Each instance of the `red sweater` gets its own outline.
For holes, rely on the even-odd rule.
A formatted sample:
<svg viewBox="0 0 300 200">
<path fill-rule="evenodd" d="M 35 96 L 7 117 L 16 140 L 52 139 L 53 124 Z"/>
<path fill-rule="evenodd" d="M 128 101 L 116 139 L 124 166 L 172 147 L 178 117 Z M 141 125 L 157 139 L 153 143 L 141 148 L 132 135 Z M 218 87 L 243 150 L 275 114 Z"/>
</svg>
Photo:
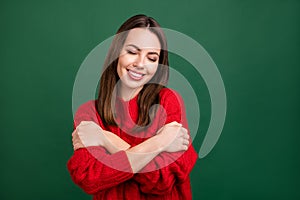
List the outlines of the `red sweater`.
<svg viewBox="0 0 300 200">
<path fill-rule="evenodd" d="M 185 200 L 192 199 L 189 175 L 197 159 L 197 154 L 191 144 L 187 151 L 172 153 L 164 152 L 159 154 L 138 173 L 133 174 L 125 151 L 120 151 L 114 154 L 109 154 L 102 146 L 83 148 L 76 150 L 68 162 L 67 166 L 73 181 L 83 189 L 86 193 L 93 194 L 93 200 L 123 200 L 160 200 L 164 199 L 169 200 Z M 119 125 L 118 127 L 114 126 L 105 127 L 97 113 L 94 100 L 89 101 L 80 106 L 77 111 L 74 118 L 74 126 L 76 127 L 82 121 L 93 121 L 100 125 L 103 129 L 113 132 L 132 146 L 137 145 L 154 135 L 163 125 L 175 121 L 180 123 L 187 129 L 187 122 L 182 98 L 175 91 L 165 88 L 160 91 L 160 104 L 164 109 L 159 109 L 153 120 L 152 124 L 146 131 L 137 133 L 134 135 L 126 134 L 125 131 L 130 129 L 137 120 L 138 114 L 137 96 L 127 102 L 117 98 L 117 114 L 116 121 Z M 132 120 L 128 120 L 130 116 Z"/>
</svg>

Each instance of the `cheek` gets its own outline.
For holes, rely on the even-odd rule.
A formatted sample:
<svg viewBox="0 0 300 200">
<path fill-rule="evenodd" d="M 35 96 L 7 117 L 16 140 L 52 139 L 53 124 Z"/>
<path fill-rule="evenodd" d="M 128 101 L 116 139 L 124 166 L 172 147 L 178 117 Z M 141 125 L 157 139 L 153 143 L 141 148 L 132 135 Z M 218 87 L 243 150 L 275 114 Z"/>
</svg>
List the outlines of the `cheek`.
<svg viewBox="0 0 300 200">
<path fill-rule="evenodd" d="M 133 56 L 131 56 L 127 54 L 120 56 L 118 60 L 119 65 L 124 68 L 125 67 L 126 67 L 134 62 L 135 62 L 135 57 Z"/>
<path fill-rule="evenodd" d="M 150 66 L 149 65 L 148 71 L 150 75 L 154 75 L 156 72 L 158 68 L 158 64 Z"/>
<path fill-rule="evenodd" d="M 117 73 L 120 78 L 122 74 L 121 73 L 120 66 L 118 62 L 117 69 Z"/>
<path fill-rule="evenodd" d="M 121 63 L 118 61 L 117 69 L 117 73 L 120 79 L 123 75 L 123 71 L 122 68 L 123 68 Z"/>
<path fill-rule="evenodd" d="M 125 56 L 120 56 L 118 60 L 117 68 L 117 72 L 120 78 L 121 77 L 124 75 L 124 69 L 125 69 L 127 65 L 126 61 L 127 59 L 123 57 Z"/>
</svg>

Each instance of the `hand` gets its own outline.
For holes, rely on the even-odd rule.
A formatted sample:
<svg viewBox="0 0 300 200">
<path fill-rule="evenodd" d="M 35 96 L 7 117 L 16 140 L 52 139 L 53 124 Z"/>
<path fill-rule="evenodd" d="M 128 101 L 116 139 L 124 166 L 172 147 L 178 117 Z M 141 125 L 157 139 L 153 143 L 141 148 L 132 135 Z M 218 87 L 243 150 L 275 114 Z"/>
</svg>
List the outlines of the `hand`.
<svg viewBox="0 0 300 200">
<path fill-rule="evenodd" d="M 84 148 L 85 147 L 81 141 L 78 134 L 78 131 L 75 129 L 72 134 L 72 142 L 74 151 L 80 148 Z"/>
<path fill-rule="evenodd" d="M 168 124 L 167 124 L 159 130 L 157 134 L 158 134 L 163 145 L 163 151 L 170 152 L 175 152 L 187 150 L 189 145 L 189 135 L 187 129 L 183 128 L 182 125 L 176 122 L 172 122 Z"/>
<path fill-rule="evenodd" d="M 82 121 L 73 132 L 72 135 L 73 138 L 72 138 L 74 150 L 76 150 L 79 148 L 87 147 L 92 146 L 103 146 L 105 142 L 105 137 L 102 133 L 103 129 L 102 131 L 101 127 L 94 122 L 90 121 Z"/>
</svg>

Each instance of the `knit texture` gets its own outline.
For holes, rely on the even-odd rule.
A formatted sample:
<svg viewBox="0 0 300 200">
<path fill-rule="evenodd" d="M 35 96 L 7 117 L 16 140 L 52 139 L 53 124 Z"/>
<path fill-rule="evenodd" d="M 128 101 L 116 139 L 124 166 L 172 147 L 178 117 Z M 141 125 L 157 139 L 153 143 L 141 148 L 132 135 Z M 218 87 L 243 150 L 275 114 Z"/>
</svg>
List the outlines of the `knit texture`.
<svg viewBox="0 0 300 200">
<path fill-rule="evenodd" d="M 76 150 L 67 163 L 67 167 L 70 173 L 72 180 L 88 194 L 92 194 L 94 200 L 178 200 L 187 200 L 192 199 L 190 181 L 189 175 L 197 159 L 197 154 L 191 144 L 186 152 L 181 152 L 171 153 L 165 152 L 161 153 L 150 162 L 138 173 L 132 173 L 131 167 L 126 154 L 123 150 L 113 154 L 109 154 L 103 147 L 95 146 Z M 130 133 L 137 120 L 138 114 L 137 96 L 128 101 L 124 101 L 121 99 L 116 99 L 116 121 L 119 126 L 104 126 L 96 110 L 95 104 L 95 100 L 88 101 L 80 106 L 77 111 L 74 118 L 74 127 L 77 127 L 81 121 L 93 121 L 99 125 L 104 129 L 112 132 L 121 138 L 132 146 L 137 145 L 155 135 L 158 130 L 165 124 L 176 121 L 188 129 L 183 101 L 179 94 L 169 88 L 163 88 L 160 93 L 160 107 L 147 130 L 136 133 Z"/>
</svg>

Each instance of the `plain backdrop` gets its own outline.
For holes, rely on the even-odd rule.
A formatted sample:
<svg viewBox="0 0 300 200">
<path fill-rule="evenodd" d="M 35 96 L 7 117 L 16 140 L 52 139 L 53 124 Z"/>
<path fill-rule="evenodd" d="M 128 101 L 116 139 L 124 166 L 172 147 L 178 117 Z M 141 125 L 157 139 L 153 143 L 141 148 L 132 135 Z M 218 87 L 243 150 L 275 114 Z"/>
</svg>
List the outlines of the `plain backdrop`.
<svg viewBox="0 0 300 200">
<path fill-rule="evenodd" d="M 300 199 L 299 185 L 300 173 L 299 146 L 300 59 L 300 0 L 254 0 L 250 1 L 230 0 L 223 1 L 209 0 L 151 1 L 133 0 L 129 1 L 63 0 L 41 1 L 1 0 L 0 5 L 0 89 L 1 93 L 0 104 L 1 137 L 0 142 L 1 163 L 0 168 L 0 200 L 31 199 L 47 199 L 82 200 L 91 198 L 72 182 L 65 164 L 72 154 L 71 133 L 73 128 L 72 107 L 72 90 L 76 73 L 84 59 L 93 48 L 116 32 L 117 28 L 129 17 L 141 13 L 154 17 L 164 27 L 179 31 L 194 39 L 204 47 L 216 63 L 224 81 L 227 97 L 227 113 L 225 125 L 221 137 L 212 152 L 203 159 L 199 159 L 191 174 L 191 179 L 194 199 L 214 200 L 267 199 Z M 170 61 L 188 80 L 197 93 L 201 114 L 198 134 L 194 141 L 195 149 L 199 150 L 209 123 L 210 115 L 210 97 L 201 75 L 197 74 L 186 60 L 171 53 Z"/>
</svg>

